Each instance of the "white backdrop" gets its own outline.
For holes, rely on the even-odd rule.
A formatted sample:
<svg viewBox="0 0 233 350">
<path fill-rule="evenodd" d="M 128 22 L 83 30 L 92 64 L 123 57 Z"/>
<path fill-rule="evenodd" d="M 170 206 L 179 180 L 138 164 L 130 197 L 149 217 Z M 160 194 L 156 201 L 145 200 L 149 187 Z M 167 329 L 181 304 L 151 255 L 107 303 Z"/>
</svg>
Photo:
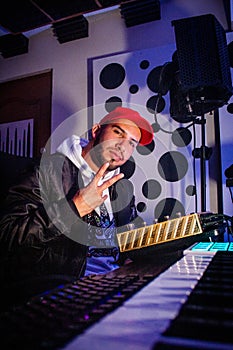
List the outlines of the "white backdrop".
<svg viewBox="0 0 233 350">
<path fill-rule="evenodd" d="M 169 116 L 170 100 L 169 93 L 164 96 L 165 108 L 157 116 L 157 122 L 155 126 L 154 141 L 145 149 L 139 148 L 133 155 L 133 160 L 136 166 L 134 172 L 131 171 L 132 167 L 126 167 L 128 178 L 134 184 L 137 208 L 147 225 L 167 214 L 171 219 L 179 213 L 188 214 L 196 211 L 195 196 L 192 192 L 194 183 L 193 160 L 192 151 L 194 147 L 193 142 L 193 131 L 191 127 L 186 129 L 187 136 L 191 136 L 190 143 L 174 142 L 174 130 L 187 127 L 187 123 L 180 124 Z M 105 57 L 92 58 L 92 76 L 93 94 L 92 98 L 93 112 L 93 122 L 98 122 L 112 108 L 109 102 L 118 105 L 135 109 L 145 117 L 153 126 L 155 119 L 153 111 L 147 108 L 147 102 L 157 94 L 148 79 L 152 77 L 156 67 L 162 66 L 167 62 L 171 62 L 175 47 L 172 45 L 168 46 L 118 54 Z M 197 184 L 198 198 L 200 197 L 199 186 L 199 167 L 197 163 Z M 198 140 L 200 132 L 196 130 Z"/>
</svg>

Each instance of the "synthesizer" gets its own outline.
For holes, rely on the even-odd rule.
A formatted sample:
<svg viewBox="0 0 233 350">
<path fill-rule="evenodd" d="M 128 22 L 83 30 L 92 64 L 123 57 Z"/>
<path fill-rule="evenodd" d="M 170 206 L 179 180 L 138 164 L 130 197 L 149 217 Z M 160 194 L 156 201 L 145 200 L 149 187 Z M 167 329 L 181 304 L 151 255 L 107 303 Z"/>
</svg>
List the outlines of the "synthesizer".
<svg viewBox="0 0 233 350">
<path fill-rule="evenodd" d="M 130 350 L 167 350 L 171 349 L 180 350 L 190 349 L 233 350 L 233 336 L 232 332 L 233 320 L 233 289 L 232 285 L 233 277 L 233 264 L 232 244 L 227 251 L 220 245 L 212 250 L 204 244 L 205 248 L 201 247 L 194 249 L 187 250 L 184 256 L 133 296 L 120 307 L 64 347 L 64 350 L 74 350 L 78 349 L 87 350 L 97 350 L 109 348 L 113 350 L 125 349 Z"/>
<path fill-rule="evenodd" d="M 8 350 L 21 347 L 25 350 L 101 350 L 109 347 L 113 350 L 117 350 L 121 347 L 127 350 L 166 350 L 171 348 L 175 350 L 194 349 L 228 350 L 233 348 L 233 336 L 232 332 L 233 320 L 233 243 L 224 244 L 220 242 L 199 242 L 182 251 L 177 251 L 173 254 L 164 253 L 148 260 L 131 262 L 108 274 L 88 276 L 76 281 L 58 287 L 31 298 L 27 302 L 0 313 L 0 325 L 1 345 L 3 349 Z"/>
<path fill-rule="evenodd" d="M 1 346 L 4 350 L 19 348 L 26 350 L 99 350 L 106 349 L 117 350 L 121 347 L 127 350 L 166 350 L 170 349 L 179 350 L 191 349 L 232 350 L 233 346 L 233 282 L 233 243 L 226 246 L 219 243 L 200 242 L 184 251 L 182 255 L 178 253 L 171 255 L 164 254 L 151 262 L 129 263 L 116 270 L 104 275 L 87 276 L 73 283 L 69 283 L 58 287 L 31 298 L 25 303 L 0 313 L 0 324 Z"/>
</svg>

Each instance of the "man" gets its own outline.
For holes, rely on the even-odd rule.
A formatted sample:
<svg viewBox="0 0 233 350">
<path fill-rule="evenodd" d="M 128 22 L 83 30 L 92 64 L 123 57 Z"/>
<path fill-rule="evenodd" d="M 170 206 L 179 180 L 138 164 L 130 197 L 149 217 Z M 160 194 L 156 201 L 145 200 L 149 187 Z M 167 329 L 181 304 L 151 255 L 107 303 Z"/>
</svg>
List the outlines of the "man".
<svg viewBox="0 0 233 350">
<path fill-rule="evenodd" d="M 48 157 L 42 157 L 39 167 L 18 185 L 11 188 L 5 204 L 5 209 L 0 222 L 0 254 L 1 278 L 4 282 L 23 281 L 42 276 L 62 275 L 75 279 L 91 273 L 104 273 L 117 267 L 118 251 L 116 236 L 117 231 L 123 231 L 132 222 L 139 226 L 140 221 L 135 208 L 133 189 L 130 182 L 123 178 L 120 168 L 130 157 L 138 144 L 143 145 L 149 144 L 153 137 L 153 130 L 150 124 L 135 111 L 128 108 L 118 107 L 91 128 L 92 139 L 88 142 L 74 135 L 63 142 L 58 148 L 56 153 Z"/>
</svg>

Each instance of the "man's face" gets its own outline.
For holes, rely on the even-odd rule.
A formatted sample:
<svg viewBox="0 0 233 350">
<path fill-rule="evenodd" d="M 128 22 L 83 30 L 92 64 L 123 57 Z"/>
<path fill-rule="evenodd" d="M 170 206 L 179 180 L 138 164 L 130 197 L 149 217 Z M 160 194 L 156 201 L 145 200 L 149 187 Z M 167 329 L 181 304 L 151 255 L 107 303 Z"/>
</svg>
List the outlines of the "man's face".
<svg viewBox="0 0 233 350">
<path fill-rule="evenodd" d="M 141 134 L 140 130 L 134 122 L 124 119 L 119 119 L 115 122 L 102 126 L 96 133 L 94 140 L 94 146 L 91 152 L 91 156 L 96 165 L 100 166 L 108 161 L 110 163 L 109 170 L 113 170 L 122 165 L 129 159 L 135 149 L 137 145 L 140 140 Z"/>
</svg>

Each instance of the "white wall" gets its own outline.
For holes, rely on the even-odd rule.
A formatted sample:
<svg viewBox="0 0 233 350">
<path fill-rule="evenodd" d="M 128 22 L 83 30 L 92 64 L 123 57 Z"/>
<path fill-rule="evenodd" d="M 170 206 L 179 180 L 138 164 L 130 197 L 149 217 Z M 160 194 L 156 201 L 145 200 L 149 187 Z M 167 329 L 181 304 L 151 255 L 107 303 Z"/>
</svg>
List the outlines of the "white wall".
<svg viewBox="0 0 233 350">
<path fill-rule="evenodd" d="M 20 77 L 37 73 L 49 69 L 53 69 L 52 120 L 52 132 L 65 120 L 73 114 L 83 110 L 82 116 L 77 123 L 80 130 L 86 131 L 88 125 L 86 112 L 88 97 L 88 69 L 87 65 L 88 59 L 109 54 L 139 50 L 150 48 L 158 47 L 175 43 L 175 38 L 171 21 L 177 19 L 211 13 L 216 17 L 225 29 L 227 29 L 227 25 L 223 7 L 223 0 L 161 0 L 161 20 L 151 22 L 146 24 L 135 26 L 130 28 L 126 28 L 124 21 L 121 17 L 118 9 L 105 13 L 96 14 L 88 17 L 89 27 L 89 37 L 62 44 L 59 44 L 51 29 L 46 30 L 29 38 L 29 53 L 5 59 L 0 56 L 0 81 L 2 82 Z M 213 202 L 213 207 L 217 204 Z"/>
</svg>

